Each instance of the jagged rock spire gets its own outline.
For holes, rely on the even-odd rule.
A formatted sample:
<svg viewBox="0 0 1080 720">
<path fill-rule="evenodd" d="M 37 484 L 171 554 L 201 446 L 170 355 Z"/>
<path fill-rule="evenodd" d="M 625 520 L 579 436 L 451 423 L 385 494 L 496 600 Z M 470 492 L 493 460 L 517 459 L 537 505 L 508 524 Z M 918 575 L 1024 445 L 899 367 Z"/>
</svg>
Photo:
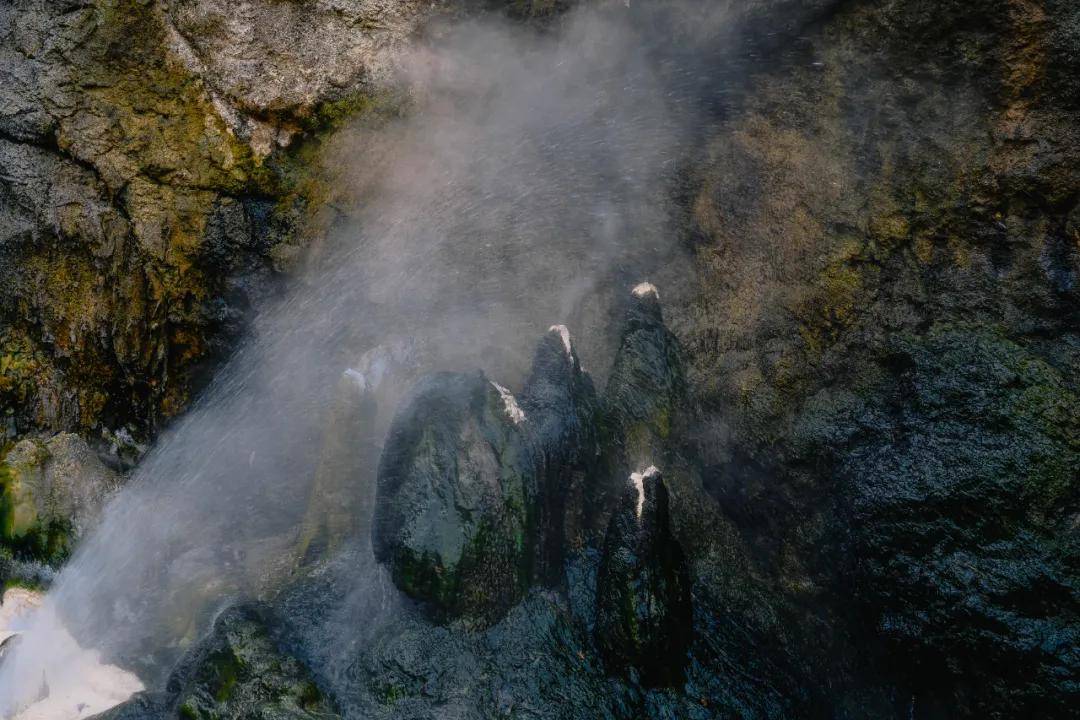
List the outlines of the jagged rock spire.
<svg viewBox="0 0 1080 720">
<path fill-rule="evenodd" d="M 485 623 L 495 620 L 534 583 L 557 585 L 562 581 L 565 548 L 582 524 L 576 517 L 585 505 L 580 489 L 598 455 L 597 422 L 598 402 L 591 378 L 582 371 L 566 327 L 554 326 L 540 341 L 520 402 L 507 388 L 477 372 L 470 374 L 441 373 L 422 379 L 393 422 L 380 462 L 373 541 L 377 559 L 388 565 L 397 586 L 412 597 L 425 601 L 437 619 L 465 617 Z"/>
<path fill-rule="evenodd" d="M 690 578 L 686 558 L 671 529 L 668 491 L 661 472 L 654 466 L 630 476 L 609 523 L 598 577 L 597 594 L 596 638 L 605 660 L 615 669 L 626 671 L 632 668 L 638 672 L 644 684 L 654 686 L 675 684 L 681 681 L 692 634 L 692 611 Z"/>
<path fill-rule="evenodd" d="M 530 375 L 522 394 L 522 404 L 532 421 L 526 431 L 534 452 L 537 481 L 537 508 L 541 542 L 537 555 L 538 577 L 547 585 L 557 585 L 562 583 L 566 549 L 583 543 L 586 484 L 594 478 L 599 454 L 598 416 L 599 406 L 592 379 L 582 369 L 566 327 L 556 325 L 538 343 Z"/>
<path fill-rule="evenodd" d="M 633 289 L 623 322 L 622 338 L 605 393 L 606 411 L 617 435 L 621 436 L 630 466 L 636 466 L 648 459 L 661 456 L 670 437 L 675 413 L 684 402 L 686 395 L 686 383 L 678 341 L 665 325 L 657 287 L 644 281 Z"/>
</svg>

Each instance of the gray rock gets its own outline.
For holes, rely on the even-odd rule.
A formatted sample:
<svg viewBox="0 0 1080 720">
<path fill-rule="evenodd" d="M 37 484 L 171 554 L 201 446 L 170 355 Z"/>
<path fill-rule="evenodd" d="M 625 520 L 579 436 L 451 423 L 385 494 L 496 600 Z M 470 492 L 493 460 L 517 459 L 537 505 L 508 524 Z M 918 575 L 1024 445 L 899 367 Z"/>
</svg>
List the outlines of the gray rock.
<svg viewBox="0 0 1080 720">
<path fill-rule="evenodd" d="M 536 466 L 537 496 L 534 501 L 537 507 L 541 546 L 537 550 L 537 577 L 549 585 L 561 585 L 567 551 L 582 548 L 588 538 L 590 500 L 597 492 L 596 483 L 602 472 L 600 407 L 591 378 L 583 369 L 566 327 L 555 326 L 545 335 L 537 348 L 530 373 L 521 396 L 521 404 L 526 420 L 523 424 Z"/>
<path fill-rule="evenodd" d="M 692 636 L 691 582 L 685 555 L 672 531 L 669 496 L 661 473 L 654 467 L 632 476 L 611 519 L 604 545 L 597 582 L 596 635 L 601 654 L 613 669 L 624 672 L 634 668 L 645 685 L 678 685 L 682 683 Z"/>
<path fill-rule="evenodd" d="M 380 462 L 373 540 L 376 557 L 388 565 L 398 586 L 410 596 L 425 601 L 439 618 L 467 615 L 490 620 L 520 600 L 534 577 L 533 555 L 539 536 L 535 507 L 536 477 L 531 452 L 509 399 L 480 372 L 469 374 L 437 373 L 422 380 L 394 419 Z"/>
<path fill-rule="evenodd" d="M 164 691 L 140 694 L 121 705 L 97 716 L 101 720 L 153 720 L 180 717 L 192 720 L 225 717 L 256 720 L 313 720 L 317 718 L 338 718 L 336 710 L 314 683 L 307 669 L 296 659 L 279 651 L 271 632 L 276 623 L 270 610 L 265 606 L 250 604 L 230 607 L 216 620 L 211 633 L 183 657 L 171 675 Z"/>
<path fill-rule="evenodd" d="M 43 443 L 35 440 L 23 440 L 14 447 L 3 460 L 0 484 L 4 497 L 3 542 L 30 559 L 57 562 L 65 557 L 79 537 L 96 522 L 107 499 L 120 486 L 120 477 L 101 462 L 97 456 L 80 437 L 70 433 L 61 433 Z"/>
</svg>

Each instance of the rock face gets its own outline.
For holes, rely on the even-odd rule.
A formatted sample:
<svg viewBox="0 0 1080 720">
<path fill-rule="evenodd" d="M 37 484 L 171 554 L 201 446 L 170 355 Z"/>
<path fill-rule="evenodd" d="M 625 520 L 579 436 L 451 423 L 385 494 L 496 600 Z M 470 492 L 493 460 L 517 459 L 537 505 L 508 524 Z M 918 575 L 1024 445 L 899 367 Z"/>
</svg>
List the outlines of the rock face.
<svg viewBox="0 0 1080 720">
<path fill-rule="evenodd" d="M 546 338 L 519 398 L 476 375 L 425 380 L 387 444 L 375 545 L 401 588 L 437 609 L 437 618 L 480 617 L 483 632 L 408 615 L 350 659 L 341 692 L 361 717 L 841 717 L 845 718 L 1070 717 L 1077 702 L 1077 426 L 1080 356 L 1080 4 L 1066 0 L 1001 0 L 847 3 L 834 0 L 751 0 L 720 4 L 739 30 L 717 39 L 679 84 L 701 83 L 702 124 L 685 153 L 675 198 L 690 262 L 649 270 L 665 296 L 644 284 L 629 300 L 630 321 L 602 401 L 596 401 L 559 331 Z M 205 366 L 242 329 L 249 312 L 307 242 L 295 229 L 326 191 L 305 165 L 319 128 L 388 101 L 375 92 L 392 51 L 427 3 L 133 2 L 103 0 L 85 5 L 19 0 L 0 9 L 0 403 L 6 439 L 45 427 L 115 437 L 124 425 L 143 435 L 183 407 Z M 682 549 L 693 602 L 693 641 L 655 650 L 613 606 L 648 607 L 643 558 L 653 552 L 629 522 L 625 476 L 652 463 L 664 468 L 673 573 Z M 338 534 L 339 519 L 315 509 L 309 539 L 317 557 Z M 638 616 L 682 639 L 683 611 L 658 616 L 645 609 Z M 670 608 L 684 608 L 681 573 L 660 590 Z M 17 457 L 35 483 L 45 475 L 33 451 Z M 688 652 L 683 684 L 663 673 Z M 513 3 L 527 14 L 565 3 Z M 327 432 L 328 453 L 351 441 Z M 550 602 L 538 586 L 565 589 Z M 666 652 L 671 666 L 645 667 Z M 606 675 L 608 666 L 642 671 Z"/>
<path fill-rule="evenodd" d="M 71 433 L 61 433 L 42 443 L 35 440 L 23 440 L 8 453 L 0 467 L 0 543 L 24 560 L 34 559 L 57 563 L 63 559 L 72 548 L 75 540 L 95 522 L 108 496 L 120 486 L 119 476 L 104 465 L 82 439 Z"/>
<path fill-rule="evenodd" d="M 669 496 L 660 471 L 652 466 L 642 473 L 635 473 L 630 479 L 611 519 L 604 545 L 598 576 L 596 634 L 601 651 L 607 662 L 619 670 L 637 669 L 646 685 L 667 685 L 681 683 L 692 634 L 691 584 L 685 556 L 671 529 Z"/>
<path fill-rule="evenodd" d="M 615 434 L 620 436 L 624 462 L 632 470 L 646 466 L 664 453 L 673 436 L 677 414 L 687 406 L 687 386 L 678 341 L 664 323 L 658 288 L 644 281 L 633 289 L 624 319 L 620 345 L 604 395 L 605 409 Z"/>
<path fill-rule="evenodd" d="M 395 581 L 405 593 L 428 602 L 439 618 L 468 616 L 488 623 L 503 614 L 534 583 L 561 585 L 567 547 L 582 542 L 587 489 L 598 461 L 597 402 L 591 379 L 582 369 L 566 328 L 553 327 L 540 343 L 520 403 L 507 389 L 478 373 L 465 375 L 441 373 L 422 380 L 394 421 L 380 461 L 373 539 L 377 558 L 390 566 Z"/>
<path fill-rule="evenodd" d="M 0 286 L 0 408 L 5 422 L 0 436 L 9 439 L 40 430 L 81 432 L 96 437 L 126 428 L 142 440 L 183 409 L 214 363 L 229 351 L 258 304 L 275 291 L 279 275 L 291 267 L 298 250 L 321 231 L 318 219 L 300 228 L 325 192 L 313 162 L 321 133 L 345 117 L 372 109 L 391 94 L 388 70 L 401 43 L 433 9 L 421 2 L 253 3 L 100 1 L 80 5 L 21 0 L 0 7 L 0 168 Z"/>
<path fill-rule="evenodd" d="M 164 692 L 140 694 L 123 704 L 97 717 L 103 720 L 143 720 L 171 718 L 209 719 L 218 717 L 309 720 L 338 717 L 335 709 L 314 684 L 306 668 L 294 658 L 279 651 L 270 633 L 275 622 L 269 609 L 259 605 L 239 605 L 226 610 L 217 620 L 211 633 L 186 655 L 172 674 Z"/>
<path fill-rule="evenodd" d="M 1075 526 L 1080 510 L 1075 483 L 1080 451 L 1080 420 L 1073 411 L 1078 401 L 1056 368 L 991 331 L 953 328 L 897 343 L 895 388 L 882 394 L 886 402 L 863 409 L 849 427 L 859 433 L 842 460 L 857 562 L 853 569 L 859 594 L 873 610 L 877 627 L 885 638 L 914 659 L 920 685 L 954 687 L 957 704 L 971 714 L 1061 715 L 1078 702 L 1080 621 L 1075 600 L 1080 581 L 1080 541 Z"/>
<path fill-rule="evenodd" d="M 533 551 L 537 545 L 538 518 L 533 501 L 536 495 L 535 465 L 508 393 L 477 372 L 470 374 L 439 373 L 422 380 L 395 419 L 386 442 L 380 464 L 373 540 L 376 557 L 390 567 L 395 581 L 405 593 L 427 602 L 440 617 L 467 615 L 491 618 L 521 599 L 535 572 Z"/>
<path fill-rule="evenodd" d="M 538 495 L 535 501 L 538 511 L 541 544 L 537 554 L 537 574 L 546 584 L 557 585 L 563 582 L 563 567 L 568 549 L 582 547 L 591 518 L 590 500 L 596 495 L 595 481 L 601 460 L 600 409 L 591 377 L 581 368 L 581 361 L 571 343 L 569 331 L 564 326 L 554 326 L 542 339 L 535 354 L 530 375 L 523 390 L 521 402 L 525 421 L 522 425 L 531 450 L 537 479 Z"/>
</svg>

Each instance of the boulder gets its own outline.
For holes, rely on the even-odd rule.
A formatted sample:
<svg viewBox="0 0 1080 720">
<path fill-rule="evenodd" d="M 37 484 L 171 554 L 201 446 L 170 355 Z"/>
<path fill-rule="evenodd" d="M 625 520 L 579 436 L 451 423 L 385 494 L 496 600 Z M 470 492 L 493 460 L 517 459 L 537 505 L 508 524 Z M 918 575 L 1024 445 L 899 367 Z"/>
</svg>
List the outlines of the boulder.
<svg viewBox="0 0 1080 720">
<path fill-rule="evenodd" d="M 654 686 L 681 684 L 692 635 L 691 581 L 685 556 L 671 529 L 669 498 L 662 475 L 654 466 L 641 473 L 632 474 L 611 518 L 604 545 L 597 583 L 596 639 L 605 661 L 619 670 L 635 669 L 644 685 Z"/>
<path fill-rule="evenodd" d="M 71 433 L 61 433 L 44 442 L 29 439 L 21 441 L 8 453 L 0 467 L 0 488 L 2 495 L 0 506 L 0 542 L 25 558 L 56 562 L 66 557 L 74 541 L 96 521 L 106 499 L 119 485 L 119 476 L 102 463 L 83 439 Z"/>
<path fill-rule="evenodd" d="M 511 394 L 480 373 L 443 373 L 423 378 L 394 419 L 380 460 L 373 538 L 375 556 L 390 568 L 395 584 L 408 595 L 424 602 L 438 619 L 464 616 L 491 621 L 520 599 L 533 578 L 538 529 L 535 464 L 521 425 L 527 420 Z"/>
</svg>

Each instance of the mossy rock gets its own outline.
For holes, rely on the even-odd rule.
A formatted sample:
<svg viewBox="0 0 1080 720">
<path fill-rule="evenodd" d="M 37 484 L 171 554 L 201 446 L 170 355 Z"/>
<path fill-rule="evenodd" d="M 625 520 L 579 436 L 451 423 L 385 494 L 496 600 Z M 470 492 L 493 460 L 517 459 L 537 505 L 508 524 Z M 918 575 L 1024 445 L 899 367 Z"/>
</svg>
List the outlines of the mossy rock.
<svg viewBox="0 0 1080 720">
<path fill-rule="evenodd" d="M 229 607 L 216 621 L 210 635 L 195 646 L 182 658 L 168 680 L 164 692 L 142 694 L 99 716 L 103 719 L 118 720 L 129 718 L 158 719 L 181 717 L 190 720 L 217 720 L 223 717 L 252 720 L 325 720 L 339 717 L 335 707 L 318 688 L 307 669 L 299 660 L 281 651 L 272 636 L 277 620 L 269 608 L 258 603 Z"/>
<path fill-rule="evenodd" d="M 536 492 L 536 479 L 526 440 L 497 388 L 480 372 L 468 374 L 438 373 L 422 380 L 394 419 L 380 462 L 375 522 L 373 534 L 376 556 L 390 567 L 395 582 L 406 594 L 426 602 L 438 617 L 471 616 L 491 621 L 520 599 L 531 582 L 533 570 L 531 549 L 536 546 L 537 520 L 531 504 Z"/>
</svg>

